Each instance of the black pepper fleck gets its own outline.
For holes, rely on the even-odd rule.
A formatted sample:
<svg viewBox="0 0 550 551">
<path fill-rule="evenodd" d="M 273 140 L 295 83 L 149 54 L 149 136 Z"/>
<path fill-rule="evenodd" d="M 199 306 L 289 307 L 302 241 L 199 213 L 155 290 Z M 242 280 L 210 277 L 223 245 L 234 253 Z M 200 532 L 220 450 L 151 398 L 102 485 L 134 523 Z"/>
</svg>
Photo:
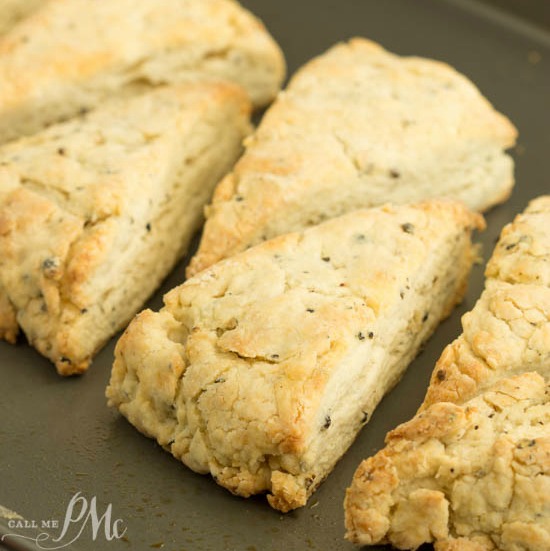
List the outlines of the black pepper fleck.
<svg viewBox="0 0 550 551">
<path fill-rule="evenodd" d="M 436 376 L 437 380 L 442 381 L 444 381 L 446 378 L 446 374 L 444 370 L 441 369 L 437 371 Z"/>
<path fill-rule="evenodd" d="M 368 338 L 372 340 L 374 338 L 374 334 L 373 332 L 369 332 L 368 334 Z"/>
<path fill-rule="evenodd" d="M 401 175 L 399 171 L 395 169 L 391 169 L 389 172 L 390 176 L 395 179 L 399 178 Z"/>
<path fill-rule="evenodd" d="M 365 340 L 365 335 L 361 332 L 360 332 L 356 335 L 359 340 Z"/>
<path fill-rule="evenodd" d="M 66 150 L 62 147 L 58 148 L 57 152 L 60 156 L 64 156 L 66 154 Z"/>
<path fill-rule="evenodd" d="M 52 270 L 53 269 L 57 267 L 58 263 L 56 259 L 52 258 L 46 258 L 42 263 L 42 269 L 46 271 Z"/>
<path fill-rule="evenodd" d="M 331 425 L 331 417 L 328 415 L 326 415 L 324 424 L 322 428 L 323 430 L 327 430 Z"/>
<path fill-rule="evenodd" d="M 151 230 L 151 225 L 152 224 L 148 223 L 147 222 L 146 227 L 147 232 L 150 232 Z"/>
<path fill-rule="evenodd" d="M 330 257 L 326 256 L 327 257 L 322 257 L 322 260 L 325 262 L 330 262 L 331 258 L 330 260 Z"/>
<path fill-rule="evenodd" d="M 405 233 L 412 234 L 414 233 L 414 225 L 408 222 L 401 225 L 401 228 Z"/>
<path fill-rule="evenodd" d="M 314 313 L 315 310 L 310 308 L 309 308 L 305 310 L 309 313 Z"/>
<path fill-rule="evenodd" d="M 429 313 L 425 313 L 422 319 L 422 322 L 426 322 L 429 316 Z"/>
</svg>

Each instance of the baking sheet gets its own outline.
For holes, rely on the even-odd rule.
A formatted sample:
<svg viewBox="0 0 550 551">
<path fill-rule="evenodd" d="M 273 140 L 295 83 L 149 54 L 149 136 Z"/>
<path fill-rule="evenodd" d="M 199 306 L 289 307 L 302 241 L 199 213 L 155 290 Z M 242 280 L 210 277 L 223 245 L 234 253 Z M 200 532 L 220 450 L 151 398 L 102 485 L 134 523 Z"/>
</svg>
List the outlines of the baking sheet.
<svg viewBox="0 0 550 551">
<path fill-rule="evenodd" d="M 90 371 L 82 378 L 60 379 L 50 364 L 22 342 L 16 348 L 0 342 L 0 503 L 35 523 L 36 527 L 8 528 L 9 520 L 0 518 L 0 529 L 31 537 L 42 531 L 59 537 L 68 508 L 74 496 L 73 519 L 85 504 L 82 521 L 73 523 L 60 541 L 43 540 L 42 547 L 64 546 L 68 549 L 163 549 L 177 551 L 233 550 L 238 551 L 326 550 L 349 551 L 355 547 L 343 540 L 343 495 L 360 460 L 381 448 L 386 432 L 412 416 L 423 397 L 431 371 L 444 346 L 460 333 L 460 316 L 473 306 L 483 287 L 483 266 L 477 266 L 472 273 L 470 289 L 463 305 L 441 326 L 399 385 L 385 398 L 353 446 L 305 508 L 283 515 L 268 508 L 264 498 L 242 499 L 232 496 L 207 477 L 192 473 L 105 405 L 104 389 L 109 377 L 115 339 L 98 355 Z M 291 71 L 336 42 L 357 35 L 370 37 L 396 53 L 426 56 L 446 61 L 471 78 L 494 105 L 512 119 L 521 133 L 515 152 L 517 186 L 510 201 L 487 214 L 488 229 L 480 238 L 487 259 L 503 225 L 524 208 L 529 199 L 550 191 L 550 30 L 547 0 L 542 0 L 529 11 L 529 2 L 521 14 L 497 10 L 488 3 L 467 0 L 338 0 L 243 0 L 243 4 L 260 16 L 283 47 Z M 94 499 L 98 516 L 111 512 L 109 528 L 125 535 L 107 542 L 103 522 L 94 537 L 92 519 L 88 517 Z M 158 309 L 163 293 L 183 280 L 184 262 L 180 264 L 148 305 Z M 12 549 L 34 549 L 31 539 L 12 538 Z"/>
</svg>

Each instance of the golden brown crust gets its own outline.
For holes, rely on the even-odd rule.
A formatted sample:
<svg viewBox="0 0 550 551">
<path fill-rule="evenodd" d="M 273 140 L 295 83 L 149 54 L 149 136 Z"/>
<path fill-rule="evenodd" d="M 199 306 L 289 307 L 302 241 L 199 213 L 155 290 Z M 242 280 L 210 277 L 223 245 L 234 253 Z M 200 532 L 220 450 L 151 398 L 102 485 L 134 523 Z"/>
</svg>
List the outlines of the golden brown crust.
<svg viewBox="0 0 550 551">
<path fill-rule="evenodd" d="M 346 496 L 346 523 L 349 539 L 359 544 L 390 543 L 401 549 L 414 549 L 423 543 L 437 542 L 436 549 L 530 549 L 545 549 L 550 543 L 550 521 L 544 513 L 550 506 L 550 438 L 547 432 L 547 424 L 550 420 L 549 387 L 539 374 L 527 373 L 501 381 L 462 405 L 441 402 L 434 404 L 411 420 L 388 434 L 385 448 L 373 457 L 363 462 L 355 474 L 353 483 Z"/>
<path fill-rule="evenodd" d="M 386 391 L 392 387 L 439 322 L 461 298 L 476 251 L 469 240 L 472 229 L 483 225 L 483 218 L 456 202 L 434 201 L 414 205 L 392 206 L 356 211 L 304 231 L 280 236 L 213 266 L 165 295 L 165 306 L 159 313 L 143 312 L 130 325 L 118 344 L 107 398 L 138 429 L 158 442 L 192 469 L 202 473 L 211 473 L 217 482 L 241 497 L 268 491 L 269 504 L 283 512 L 303 505 L 345 452 Z"/>
<path fill-rule="evenodd" d="M 13 340 L 13 313 L 32 345 L 55 363 L 59 372 L 64 375 L 80 373 L 86 369 L 97 350 L 133 316 L 182 254 L 201 222 L 201 210 L 213 186 L 239 155 L 242 140 L 249 129 L 250 105 L 244 91 L 233 84 L 198 81 L 166 88 L 127 101 L 110 103 L 86 117 L 55 126 L 39 134 L 3 146 L 0 150 L 0 287 L 7 297 L 0 307 L 4 337 Z"/>
<path fill-rule="evenodd" d="M 550 197 L 540 197 L 530 203 L 525 212 L 518 215 L 513 222 L 504 228 L 486 270 L 487 281 L 485 290 L 473 310 L 463 317 L 463 334 L 446 348 L 435 368 L 421 410 L 438 401 L 464 402 L 501 377 L 529 370 L 536 371 L 550 377 Z"/>
<path fill-rule="evenodd" d="M 356 39 L 340 44 L 302 67 L 267 112 L 255 134 L 247 141 L 245 153 L 233 170 L 218 186 L 211 205 L 206 209 L 207 219 L 200 246 L 187 271 L 188 277 L 220 260 L 276 235 L 301 229 L 351 210 L 386 203 L 405 203 L 443 196 L 461 200 L 472 209 L 484 210 L 507 198 L 513 186 L 513 161 L 502 151 L 514 144 L 517 132 L 508 119 L 496 112 L 467 79 L 445 64 L 420 58 L 395 56 L 369 40 Z"/>
<path fill-rule="evenodd" d="M 498 243 L 486 269 L 486 277 L 512 284 L 529 284 L 550 287 L 550 239 L 548 239 L 548 227 L 550 223 L 550 196 L 542 196 L 530 202 L 525 212 L 517 215 L 514 221 L 503 229 Z"/>
<path fill-rule="evenodd" d="M 3 339 L 13 344 L 16 342 L 19 331 L 19 327 L 17 323 L 15 310 L 13 307 L 4 291 L 0 288 L 0 339 Z"/>
<path fill-rule="evenodd" d="M 255 106 L 267 105 L 276 96 L 285 74 L 285 61 L 280 49 L 259 20 L 233 0 L 117 0 L 113 2 L 82 0 L 49 0 L 40 10 L 14 28 L 0 40 L 0 143 L 37 132 L 44 127 L 97 107 L 113 97 L 127 97 L 164 85 L 179 84 L 200 77 L 235 82 L 246 90 Z"/>
<path fill-rule="evenodd" d="M 465 550 L 538 551 L 550 548 L 550 293 L 548 274 L 550 255 L 550 197 L 543 197 L 536 200 L 504 230 L 488 265 L 486 288 L 472 311 L 463 317 L 463 334 L 445 349 L 434 370 L 425 400 L 415 417 L 388 434 L 385 448 L 361 464 L 347 493 L 345 506 L 347 538 L 359 544 L 391 543 L 400 549 L 415 549 L 423 543 L 435 542 L 435 549 L 445 551 Z"/>
</svg>

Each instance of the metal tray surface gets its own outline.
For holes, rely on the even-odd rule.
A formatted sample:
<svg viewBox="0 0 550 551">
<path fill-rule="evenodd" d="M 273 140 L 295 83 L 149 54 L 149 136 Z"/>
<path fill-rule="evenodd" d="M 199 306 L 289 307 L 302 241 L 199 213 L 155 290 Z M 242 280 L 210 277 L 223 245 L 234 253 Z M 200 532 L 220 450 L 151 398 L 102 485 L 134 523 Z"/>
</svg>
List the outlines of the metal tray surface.
<svg viewBox="0 0 550 551">
<path fill-rule="evenodd" d="M 164 549 L 172 551 L 291 551 L 295 550 L 350 551 L 355 547 L 344 540 L 343 501 L 345 491 L 359 462 L 382 447 L 386 432 L 412 416 L 422 399 L 433 367 L 443 348 L 460 333 L 460 315 L 472 308 L 483 287 L 483 266 L 475 267 L 465 302 L 443 323 L 397 387 L 381 403 L 369 424 L 305 508 L 283 515 L 270 509 L 263 498 L 239 499 L 216 485 L 211 478 L 193 473 L 107 407 L 103 392 L 109 377 L 116 338 L 100 352 L 87 375 L 68 379 L 58 377 L 52 365 L 23 342 L 14 347 L 0 342 L 0 503 L 37 525 L 14 528 L 14 522 L 0 517 L 0 533 L 16 532 L 31 539 L 44 530 L 52 537 L 36 542 L 21 537 L 8 539 L 10 549 L 63 548 L 80 550 L 105 549 Z M 396 53 L 431 57 L 448 62 L 471 78 L 497 108 L 509 116 L 520 129 L 519 143 L 515 151 L 517 185 L 510 200 L 487 214 L 488 229 L 480 237 L 487 260 L 502 227 L 524 208 L 530 198 L 550 191 L 550 31 L 548 18 L 541 17 L 547 0 L 525 3 L 525 17 L 486 2 L 467 0 L 308 0 L 243 0 L 243 4 L 261 17 L 284 49 L 290 72 L 336 42 L 357 35 L 370 37 Z M 185 260 L 179 265 L 148 304 L 159 309 L 163 293 L 183 281 Z M 64 535 L 62 531 L 67 512 L 73 520 Z M 93 511 L 99 517 L 94 527 Z"/>
</svg>

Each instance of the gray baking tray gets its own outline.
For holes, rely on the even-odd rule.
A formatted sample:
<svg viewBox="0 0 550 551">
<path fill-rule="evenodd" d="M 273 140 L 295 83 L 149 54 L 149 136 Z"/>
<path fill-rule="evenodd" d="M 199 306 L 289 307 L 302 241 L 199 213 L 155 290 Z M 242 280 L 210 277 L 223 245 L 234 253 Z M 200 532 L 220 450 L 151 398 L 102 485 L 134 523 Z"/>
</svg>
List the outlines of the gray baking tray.
<svg viewBox="0 0 550 551">
<path fill-rule="evenodd" d="M 460 333 L 460 316 L 474 305 L 483 285 L 483 266 L 477 266 L 472 274 L 470 289 L 463 305 L 441 326 L 398 386 L 386 397 L 347 454 L 304 509 L 283 515 L 270 509 L 263 498 L 239 499 L 216 485 L 211 478 L 194 474 L 105 406 L 104 389 L 109 377 L 115 339 L 99 354 L 90 371 L 80 378 L 60 379 L 50 364 L 23 342 L 14 347 L 0 342 L 0 503 L 36 523 L 37 528 L 9 529 L 7 519 L 0 519 L 0 533 L 8 531 L 35 538 L 44 521 L 51 536 L 59 536 L 71 498 L 78 492 L 86 501 L 88 514 L 94 496 L 99 517 L 110 509 L 111 524 L 126 532 L 122 538 L 106 541 L 103 523 L 94 539 L 92 521 L 71 524 L 71 529 L 59 542 L 41 541 L 42 548 L 57 546 L 75 550 L 110 549 L 163 549 L 173 551 L 291 551 L 296 550 L 349 551 L 355 547 L 343 540 L 343 495 L 360 460 L 381 448 L 386 432 L 412 416 L 423 397 L 431 371 L 444 346 Z M 487 214 L 488 229 L 480 238 L 487 259 L 503 225 L 524 208 L 529 199 L 550 191 L 550 4 L 545 0 L 518 1 L 422 0 L 243 0 L 244 4 L 262 18 L 283 47 L 291 71 L 336 42 L 357 35 L 370 37 L 396 53 L 426 56 L 446 61 L 470 77 L 497 108 L 509 116 L 520 129 L 519 144 L 515 150 L 517 184 L 511 200 Z M 178 266 L 149 304 L 158 309 L 163 292 L 183 281 L 184 262 Z M 36 549 L 30 539 L 11 538 L 12 549 Z M 84 501 L 79 501 L 73 511 L 75 516 Z"/>
</svg>

